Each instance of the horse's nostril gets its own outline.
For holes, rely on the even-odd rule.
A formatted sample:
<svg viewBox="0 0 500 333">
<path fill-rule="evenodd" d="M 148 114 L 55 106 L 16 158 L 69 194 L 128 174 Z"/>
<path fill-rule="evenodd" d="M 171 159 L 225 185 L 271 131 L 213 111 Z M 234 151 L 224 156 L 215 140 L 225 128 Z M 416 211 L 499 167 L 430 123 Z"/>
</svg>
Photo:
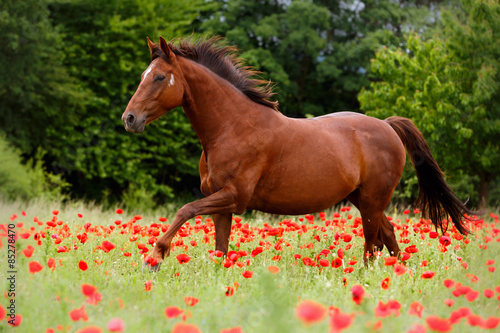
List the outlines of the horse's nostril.
<svg viewBox="0 0 500 333">
<path fill-rule="evenodd" d="M 134 123 L 135 117 L 133 114 L 129 113 L 127 116 L 126 120 L 128 124 L 132 124 Z"/>
</svg>

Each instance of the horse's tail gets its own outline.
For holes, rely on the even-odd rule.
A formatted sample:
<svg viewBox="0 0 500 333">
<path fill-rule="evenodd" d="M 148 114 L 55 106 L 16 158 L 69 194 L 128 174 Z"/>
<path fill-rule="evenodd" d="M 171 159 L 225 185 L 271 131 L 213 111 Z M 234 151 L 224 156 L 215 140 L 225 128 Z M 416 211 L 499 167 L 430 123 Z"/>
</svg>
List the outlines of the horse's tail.
<svg viewBox="0 0 500 333">
<path fill-rule="evenodd" d="M 422 134 L 409 118 L 397 117 L 390 117 L 385 120 L 395 131 L 400 138 L 409 154 L 417 174 L 419 186 L 419 194 L 415 204 L 420 208 L 424 217 L 429 218 L 435 226 L 440 228 L 442 232 L 446 232 L 448 225 L 448 215 L 450 216 L 454 225 L 459 232 L 466 235 L 470 232 L 463 221 L 465 213 L 470 215 L 474 214 L 457 198 L 449 185 L 445 182 L 442 171 L 433 157 L 429 147 Z M 465 219 L 470 220 L 470 218 L 465 217 Z"/>
</svg>

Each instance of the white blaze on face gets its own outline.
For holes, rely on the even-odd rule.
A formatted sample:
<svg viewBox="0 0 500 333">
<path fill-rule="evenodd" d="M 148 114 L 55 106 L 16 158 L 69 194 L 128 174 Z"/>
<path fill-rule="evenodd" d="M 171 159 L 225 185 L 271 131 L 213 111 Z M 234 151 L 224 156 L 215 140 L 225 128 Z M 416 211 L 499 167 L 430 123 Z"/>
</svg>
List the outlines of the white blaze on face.
<svg viewBox="0 0 500 333">
<path fill-rule="evenodd" d="M 172 86 L 174 84 L 175 80 L 174 81 L 174 76 L 172 73 L 171 76 L 169 83 L 169 86 Z"/>
<path fill-rule="evenodd" d="M 155 66 L 153 65 L 155 64 L 151 63 L 144 73 L 143 80 L 141 81 L 144 81 L 153 68 Z"/>
</svg>

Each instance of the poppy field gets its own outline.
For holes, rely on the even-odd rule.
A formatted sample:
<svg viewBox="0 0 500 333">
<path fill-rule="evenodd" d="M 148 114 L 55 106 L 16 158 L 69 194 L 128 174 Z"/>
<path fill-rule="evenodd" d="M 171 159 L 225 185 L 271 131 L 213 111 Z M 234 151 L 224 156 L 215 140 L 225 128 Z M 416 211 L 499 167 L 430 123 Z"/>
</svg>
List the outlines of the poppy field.
<svg viewBox="0 0 500 333">
<path fill-rule="evenodd" d="M 363 231 L 359 211 L 350 207 L 337 207 L 320 214 L 291 217 L 279 217 L 257 213 L 233 217 L 230 250 L 226 256 L 215 250 L 214 226 L 210 216 L 199 216 L 184 225 L 175 238 L 170 256 L 163 263 L 158 273 L 150 272 L 144 264 L 152 264 L 148 258 L 156 239 L 167 230 L 175 210 L 166 214 L 116 211 L 98 212 L 79 207 L 43 207 L 11 210 L 0 226 L 1 270 L 3 293 L 0 304 L 0 331 L 43 332 L 230 332 L 461 332 L 499 331 L 500 327 L 500 227 L 498 215 L 490 212 L 468 224 L 473 235 L 463 236 L 452 227 L 443 234 L 437 232 L 418 210 L 388 210 L 402 253 L 398 259 L 385 251 L 376 252 L 367 268 L 363 263 Z M 9 259 L 9 248 L 16 251 L 15 259 Z"/>
</svg>

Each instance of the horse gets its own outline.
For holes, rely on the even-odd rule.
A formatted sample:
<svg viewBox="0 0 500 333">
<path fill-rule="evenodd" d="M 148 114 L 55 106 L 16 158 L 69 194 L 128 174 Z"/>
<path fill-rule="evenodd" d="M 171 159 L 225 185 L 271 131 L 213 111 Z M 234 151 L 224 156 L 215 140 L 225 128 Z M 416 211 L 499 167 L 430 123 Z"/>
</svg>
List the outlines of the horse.
<svg viewBox="0 0 500 333">
<path fill-rule="evenodd" d="M 159 45 L 147 40 L 151 55 L 151 63 L 142 74 L 140 83 L 122 115 L 122 120 L 126 130 L 133 133 L 142 133 L 146 125 L 178 106 L 182 106 L 203 148 L 199 164 L 200 188 L 204 198 L 189 203 L 179 209 L 173 222 L 165 233 L 158 238 L 150 255 L 152 271 L 158 271 L 163 260 L 170 254 L 171 242 L 182 225 L 196 215 L 212 215 L 215 228 L 215 249 L 227 255 L 233 214 L 241 214 L 247 209 L 282 215 L 300 215 L 322 211 L 346 199 L 360 210 L 365 239 L 364 250 L 364 262 L 385 246 L 393 256 L 399 256 L 400 251 L 392 225 L 384 212 L 402 175 L 406 160 L 406 148 L 418 176 L 419 194 L 416 203 L 424 217 L 430 218 L 436 229 L 447 230 L 449 219 L 461 234 L 469 233 L 465 220 L 471 212 L 456 196 L 447 183 L 423 136 L 410 119 L 395 116 L 382 120 L 352 112 L 339 112 L 314 118 L 300 119 L 287 117 L 278 110 L 278 102 L 269 100 L 274 94 L 272 85 L 254 77 L 257 73 L 253 68 L 244 66 L 234 47 L 219 37 L 180 40 L 176 43 L 160 37 Z"/>
</svg>

